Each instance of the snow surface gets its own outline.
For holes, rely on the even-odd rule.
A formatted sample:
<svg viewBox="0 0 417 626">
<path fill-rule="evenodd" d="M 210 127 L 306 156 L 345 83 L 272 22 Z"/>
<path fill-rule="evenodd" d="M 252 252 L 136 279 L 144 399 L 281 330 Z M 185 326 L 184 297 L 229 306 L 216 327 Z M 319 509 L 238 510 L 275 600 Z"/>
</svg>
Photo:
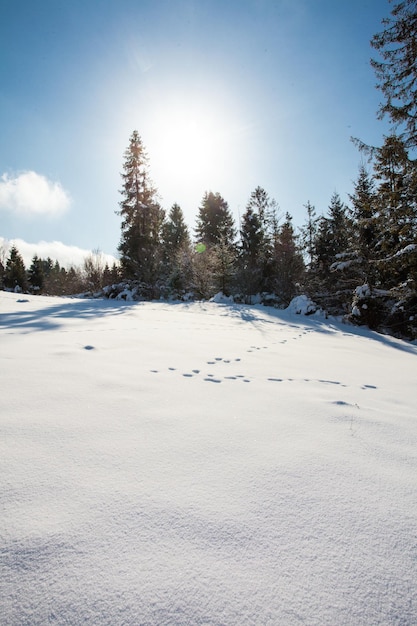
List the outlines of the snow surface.
<svg viewBox="0 0 417 626">
<path fill-rule="evenodd" d="M 417 346 L 320 317 L 256 306 L 208 303 L 142 303 L 36 297 L 0 292 L 0 360 L 1 366 L 0 423 L 1 554 L 0 621 L 3 626 L 71 625 L 210 626 L 342 626 L 417 625 L 417 425 L 416 406 Z"/>
</svg>

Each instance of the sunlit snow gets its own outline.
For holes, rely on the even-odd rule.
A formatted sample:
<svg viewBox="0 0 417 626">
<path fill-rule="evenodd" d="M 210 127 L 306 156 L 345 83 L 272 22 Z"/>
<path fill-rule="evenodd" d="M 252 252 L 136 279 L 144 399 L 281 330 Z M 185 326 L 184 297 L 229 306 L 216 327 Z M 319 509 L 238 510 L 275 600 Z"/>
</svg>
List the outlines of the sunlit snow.
<svg viewBox="0 0 417 626">
<path fill-rule="evenodd" d="M 325 318 L 319 313 L 300 315 L 302 301 L 287 310 L 222 303 L 147 303 L 38 297 L 0 292 L 1 559 L 0 622 L 6 626 L 70 625 L 113 626 L 359 626 L 417 624 L 417 346 Z"/>
</svg>

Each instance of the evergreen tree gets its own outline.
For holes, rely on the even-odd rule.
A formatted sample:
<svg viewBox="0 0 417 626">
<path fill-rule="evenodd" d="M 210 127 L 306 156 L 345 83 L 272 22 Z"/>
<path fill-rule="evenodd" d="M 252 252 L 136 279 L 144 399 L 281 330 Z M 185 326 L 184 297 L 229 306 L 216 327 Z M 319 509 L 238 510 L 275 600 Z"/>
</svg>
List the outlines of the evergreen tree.
<svg viewBox="0 0 417 626">
<path fill-rule="evenodd" d="M 218 260 L 213 249 L 206 249 L 202 251 L 194 251 L 192 258 L 192 278 L 191 285 L 193 293 L 199 298 L 208 299 L 214 295 L 218 290 L 218 285 L 215 280 L 216 272 L 218 265 Z"/>
<path fill-rule="evenodd" d="M 25 265 L 22 257 L 17 248 L 13 244 L 7 259 L 4 274 L 4 285 L 6 289 L 21 291 L 26 291 L 28 285 Z"/>
<path fill-rule="evenodd" d="M 336 191 L 332 196 L 327 215 L 319 218 L 314 246 L 314 253 L 316 257 L 319 271 L 322 275 L 323 279 L 328 280 L 330 273 L 330 267 L 338 255 L 342 255 L 348 249 L 352 232 L 351 225 L 348 218 L 347 212 L 347 208 L 341 200 L 339 195 Z"/>
<path fill-rule="evenodd" d="M 417 147 L 417 5 L 416 0 L 402 0 L 393 7 L 390 17 L 383 20 L 384 30 L 373 37 L 370 44 L 381 54 L 382 60 L 371 59 L 371 63 L 374 69 L 378 81 L 377 85 L 386 101 L 380 105 L 379 116 L 388 115 L 394 125 L 400 124 L 404 126 L 404 137 L 408 147 Z"/>
<path fill-rule="evenodd" d="M 49 257 L 46 258 L 48 259 L 43 259 L 41 260 L 43 272 L 45 277 L 47 278 L 51 273 L 53 269 L 54 265 L 53 260 Z"/>
<path fill-rule="evenodd" d="M 319 218 L 317 224 L 317 230 L 313 248 L 314 248 L 315 266 L 309 270 L 308 279 L 308 285 L 309 295 L 316 300 L 325 308 L 337 314 L 346 309 L 351 300 L 352 286 L 350 273 L 345 271 L 350 264 L 349 258 L 352 249 L 353 227 L 352 221 L 348 213 L 348 208 L 341 200 L 339 194 L 335 192 L 332 196 L 327 215 Z"/>
<path fill-rule="evenodd" d="M 233 217 L 229 209 L 228 204 L 219 193 L 214 193 L 210 191 L 205 193 L 197 215 L 196 236 L 198 241 L 209 247 L 222 243 L 228 245 L 233 245 L 236 235 Z"/>
<path fill-rule="evenodd" d="M 38 294 L 42 293 L 44 285 L 44 274 L 42 260 L 36 255 L 34 255 L 31 265 L 28 271 L 28 280 L 30 287 L 31 291 Z"/>
<path fill-rule="evenodd" d="M 118 282 L 120 278 L 119 267 L 114 261 L 111 268 L 109 266 L 107 262 L 105 266 L 103 272 L 103 285 L 108 286 L 114 284 Z"/>
<path fill-rule="evenodd" d="M 292 223 L 292 216 L 287 211 L 283 224 L 278 228 L 278 232 L 274 242 L 273 259 L 272 290 L 287 307 L 291 300 L 299 291 L 299 284 L 302 279 L 304 271 L 304 263 L 301 251 L 298 245 L 297 240 Z"/>
<path fill-rule="evenodd" d="M 6 243 L 5 239 L 1 245 L 0 243 L 0 289 L 3 289 L 4 285 L 4 277 L 6 261 L 8 249 L 7 241 Z"/>
<path fill-rule="evenodd" d="M 393 135 L 385 138 L 384 145 L 375 151 L 375 161 L 374 165 L 375 177 L 378 183 L 377 189 L 378 223 L 379 232 L 376 268 L 378 272 L 380 284 L 387 288 L 397 288 L 410 280 L 414 282 L 417 277 L 417 167 L 416 163 L 410 160 L 403 140 Z"/>
<path fill-rule="evenodd" d="M 3 263 L 1 257 L 0 259 L 0 290 L 3 289 L 4 283 L 4 279 L 5 267 Z"/>
<path fill-rule="evenodd" d="M 258 186 L 251 194 L 246 208 L 256 214 L 258 218 L 261 230 L 262 230 L 264 239 L 266 242 L 271 219 L 271 215 L 273 212 L 274 206 L 274 202 L 270 200 L 269 196 L 263 187 Z"/>
<path fill-rule="evenodd" d="M 308 201 L 306 205 L 304 205 L 307 211 L 307 216 L 305 224 L 301 228 L 301 238 L 303 250 L 308 260 L 307 269 L 312 269 L 315 262 L 315 255 L 314 244 L 317 234 L 317 220 L 315 207 Z"/>
<path fill-rule="evenodd" d="M 358 285 L 366 283 L 374 285 L 377 280 L 374 261 L 379 239 L 378 216 L 375 187 L 373 178 L 365 167 L 366 166 L 360 165 L 358 177 L 354 185 L 354 191 L 349 196 L 352 206 L 352 240 L 350 253 L 351 263 L 350 268 L 356 279 Z"/>
<path fill-rule="evenodd" d="M 237 256 L 237 251 L 235 246 L 226 239 L 226 237 L 222 237 L 218 243 L 206 252 L 212 255 L 212 270 L 215 289 L 216 292 L 220 291 L 227 296 L 231 294 L 235 279 Z"/>
<path fill-rule="evenodd" d="M 163 254 L 164 266 L 168 289 L 173 295 L 180 296 L 190 289 L 191 279 L 192 274 L 191 267 L 191 242 L 188 228 L 185 222 L 183 212 L 180 206 L 175 203 L 172 207 L 162 227 Z"/>
<path fill-rule="evenodd" d="M 335 258 L 338 254 L 342 254 L 348 250 L 350 246 L 352 235 L 352 224 L 348 212 L 348 208 L 341 200 L 340 195 L 336 192 L 332 195 L 328 211 L 328 217 L 330 226 L 331 238 L 331 250 L 329 251 Z"/>
<path fill-rule="evenodd" d="M 48 268 L 48 272 L 45 277 L 45 290 L 48 295 L 64 295 L 65 292 L 64 275 L 66 272 L 65 268 L 61 268 L 59 261 L 56 260 L 55 262 L 48 258 L 46 264 Z"/>
<path fill-rule="evenodd" d="M 277 236 L 279 228 L 278 224 L 277 205 L 275 201 L 270 199 L 267 193 L 262 187 L 258 186 L 251 194 L 241 224 L 241 240 L 239 260 L 239 279 L 240 289 L 247 295 L 251 296 L 271 289 L 271 276 L 273 261 L 273 243 Z"/>
<path fill-rule="evenodd" d="M 377 226 L 376 195 L 373 177 L 369 173 L 365 166 L 360 165 L 358 177 L 354 185 L 354 191 L 349 196 L 352 206 L 352 218 L 355 226 L 354 231 L 355 241 L 356 247 L 359 253 L 363 258 L 367 258 L 371 250 L 373 250 L 377 244 Z"/>
<path fill-rule="evenodd" d="M 157 200 L 156 190 L 150 180 L 148 170 L 148 158 L 138 132 L 134 131 L 130 138 L 129 145 L 124 155 L 122 199 L 119 214 L 122 218 L 121 231 L 121 239 L 118 249 L 121 256 L 121 267 L 126 277 L 136 279 L 147 285 L 152 293 L 160 275 L 162 259 L 161 252 L 161 231 L 164 218 L 164 213 Z"/>
<path fill-rule="evenodd" d="M 83 281 L 83 277 L 81 273 L 78 269 L 71 265 L 68 270 L 64 270 L 65 274 L 65 293 L 68 295 L 73 295 L 81 292 L 84 288 Z"/>
<path fill-rule="evenodd" d="M 165 253 L 171 255 L 172 253 L 181 249 L 185 246 L 189 246 L 191 242 L 190 237 L 189 230 L 184 218 L 183 212 L 180 206 L 176 203 L 174 203 L 170 210 L 168 216 L 163 225 L 162 232 L 162 236 Z"/>
<path fill-rule="evenodd" d="M 377 195 L 379 207 L 381 227 L 381 239 L 380 243 L 381 251 L 384 255 L 395 253 L 415 240 L 417 221 L 417 200 L 416 196 L 417 188 L 417 168 L 415 163 L 410 160 L 404 143 L 399 137 L 392 135 L 385 138 L 383 146 L 375 151 L 375 162 L 374 166 L 375 178 L 378 182 Z"/>
<path fill-rule="evenodd" d="M 227 294 L 231 287 L 236 255 L 234 220 L 227 203 L 219 193 L 206 192 L 202 200 L 197 217 L 196 233 L 197 241 L 205 245 L 207 249 L 195 255 L 194 282 L 196 291 L 204 297 L 209 297 L 220 290 Z"/>
<path fill-rule="evenodd" d="M 264 272 L 267 256 L 265 253 L 265 232 L 259 214 L 252 207 L 248 205 L 242 219 L 240 234 L 241 238 L 239 257 L 239 285 L 241 290 L 248 296 L 256 295 L 264 290 Z"/>
</svg>

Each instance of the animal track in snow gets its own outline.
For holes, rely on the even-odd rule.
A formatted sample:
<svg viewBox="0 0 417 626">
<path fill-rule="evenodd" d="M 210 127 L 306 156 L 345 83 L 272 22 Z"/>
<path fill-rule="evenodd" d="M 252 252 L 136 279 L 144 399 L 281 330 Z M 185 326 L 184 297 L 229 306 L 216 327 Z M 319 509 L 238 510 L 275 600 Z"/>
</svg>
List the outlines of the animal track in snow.
<svg viewBox="0 0 417 626">
<path fill-rule="evenodd" d="M 241 358 L 237 358 L 233 359 L 220 357 L 215 357 L 214 360 L 207 361 L 205 362 L 209 365 L 215 365 L 220 363 L 221 362 L 228 364 L 229 364 L 233 361 L 234 362 L 240 362 L 241 360 Z"/>
<path fill-rule="evenodd" d="M 191 379 L 198 377 L 199 374 L 203 374 L 203 380 L 207 382 L 213 382 L 220 383 L 224 381 L 231 381 L 249 383 L 256 382 L 257 378 L 254 379 L 244 374 L 233 373 L 223 376 L 209 372 L 204 374 L 200 369 L 196 368 L 181 374 L 183 378 Z M 350 386 L 336 380 L 327 379 L 293 378 L 288 378 L 272 375 L 263 380 L 274 383 L 309 383 L 313 382 L 322 384 L 339 386 L 345 388 Z M 221 357 L 216 357 L 217 361 L 207 361 L 207 364 L 213 365 L 217 365 L 221 362 L 229 365 L 233 362 L 240 362 L 241 358 L 229 359 L 224 359 Z M 364 384 L 359 388 L 362 390 L 376 390 L 377 386 L 370 384 Z M 173 367 L 168 367 L 168 372 L 178 372 L 177 368 Z M 151 369 L 149 373 L 158 374 L 162 371 L 155 369 Z M 334 401 L 334 404 L 343 405 L 348 405 L 343 401 Z M 92 346 L 85 346 L 84 349 L 90 350 L 95 348 Z"/>
</svg>

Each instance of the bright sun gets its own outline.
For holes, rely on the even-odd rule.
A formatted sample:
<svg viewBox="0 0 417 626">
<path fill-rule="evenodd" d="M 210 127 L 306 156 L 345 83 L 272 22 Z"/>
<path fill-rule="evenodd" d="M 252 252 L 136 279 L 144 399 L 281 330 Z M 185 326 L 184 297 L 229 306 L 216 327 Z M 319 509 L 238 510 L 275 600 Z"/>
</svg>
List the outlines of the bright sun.
<svg viewBox="0 0 417 626">
<path fill-rule="evenodd" d="M 232 158 L 233 146 L 231 125 L 225 112 L 216 111 L 207 105 L 194 106 L 190 105 L 174 106 L 167 104 L 166 108 L 157 110 L 154 114 L 152 128 L 148 128 L 150 141 L 147 146 L 150 159 L 151 174 L 157 183 L 162 180 L 172 188 L 179 189 L 192 186 L 204 189 L 210 186 L 224 168 L 225 160 Z"/>
</svg>

